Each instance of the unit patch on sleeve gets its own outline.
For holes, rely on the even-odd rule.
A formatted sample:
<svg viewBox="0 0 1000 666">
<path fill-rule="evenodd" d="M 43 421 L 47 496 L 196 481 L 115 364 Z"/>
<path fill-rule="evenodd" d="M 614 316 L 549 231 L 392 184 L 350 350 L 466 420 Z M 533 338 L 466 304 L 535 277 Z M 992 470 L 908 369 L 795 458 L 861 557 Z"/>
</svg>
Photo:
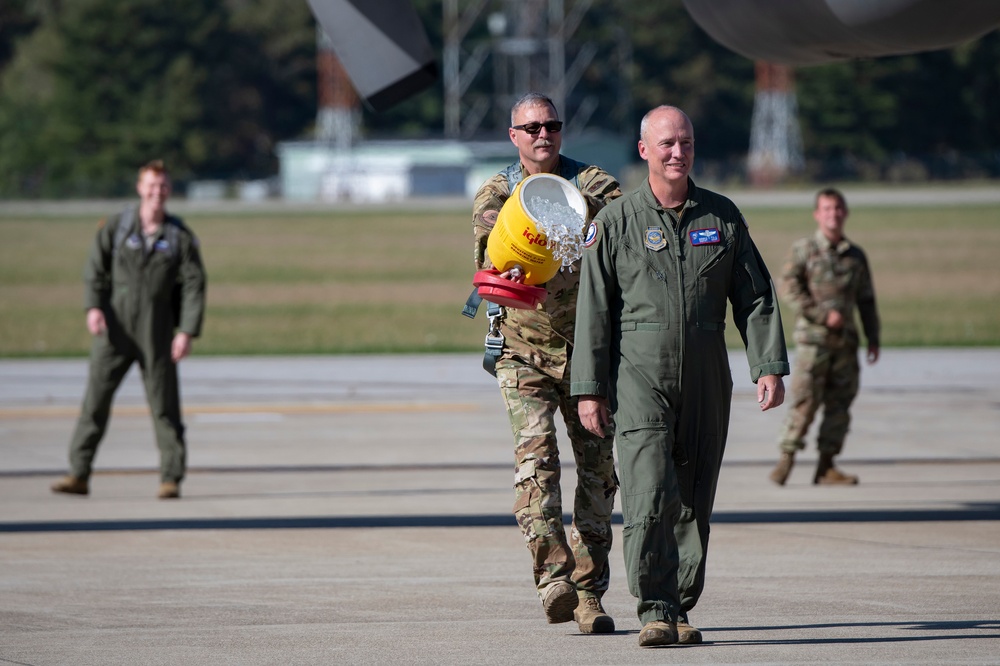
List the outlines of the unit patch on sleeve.
<svg viewBox="0 0 1000 666">
<path fill-rule="evenodd" d="M 598 234 L 598 230 L 597 226 L 595 222 L 591 222 L 587 230 L 583 245 L 584 248 L 587 248 L 591 246 L 596 242 Z"/>
<path fill-rule="evenodd" d="M 647 227 L 644 239 L 644 245 L 649 249 L 655 251 L 661 250 L 667 247 L 667 243 L 662 230 L 660 227 Z"/>
<path fill-rule="evenodd" d="M 693 230 L 688 233 L 693 246 L 716 244 L 720 243 L 720 234 L 718 228 L 713 228 L 709 229 L 705 229 Z"/>
</svg>

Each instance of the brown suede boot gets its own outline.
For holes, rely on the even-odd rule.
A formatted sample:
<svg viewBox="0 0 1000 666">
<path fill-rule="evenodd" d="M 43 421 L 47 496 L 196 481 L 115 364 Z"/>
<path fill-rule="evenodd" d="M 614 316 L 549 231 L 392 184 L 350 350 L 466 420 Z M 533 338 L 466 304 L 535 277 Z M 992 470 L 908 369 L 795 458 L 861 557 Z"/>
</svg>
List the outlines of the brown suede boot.
<svg viewBox="0 0 1000 666">
<path fill-rule="evenodd" d="M 580 597 L 578 607 L 573 611 L 574 618 L 578 624 L 581 633 L 589 634 L 590 633 L 601 634 L 614 632 L 615 626 L 613 619 L 605 612 L 599 599 L 592 597 Z"/>
<path fill-rule="evenodd" d="M 794 464 L 794 453 L 783 451 L 776 466 L 772 471 L 769 478 L 777 485 L 782 486 L 786 483 Z"/>
<path fill-rule="evenodd" d="M 859 483 L 859 479 L 857 476 L 844 474 L 834 466 L 832 454 L 821 454 L 813 482 L 814 484 L 827 485 L 855 485 Z"/>
<path fill-rule="evenodd" d="M 158 494 L 158 499 L 176 499 L 180 498 L 180 488 L 178 483 L 169 481 L 165 481 L 160 484 Z"/>
<path fill-rule="evenodd" d="M 672 622 L 658 621 L 652 621 L 645 624 L 639 635 L 639 643 L 640 647 L 670 645 L 677 643 L 678 639 L 678 634 L 676 624 Z"/>
<path fill-rule="evenodd" d="M 678 636 L 678 643 L 683 644 L 701 644 L 703 640 L 702 634 L 700 630 L 690 624 L 684 616 L 678 618 L 676 625 Z"/>
<path fill-rule="evenodd" d="M 579 600 L 575 586 L 565 581 L 559 581 L 545 586 L 542 595 L 542 604 L 548 623 L 552 624 L 568 622 L 574 619 L 574 609 L 579 605 Z"/>
<path fill-rule="evenodd" d="M 56 493 L 61 493 L 81 495 L 85 496 L 89 494 L 89 484 L 87 479 L 83 479 L 70 475 L 68 475 L 51 485 L 51 490 Z"/>
</svg>

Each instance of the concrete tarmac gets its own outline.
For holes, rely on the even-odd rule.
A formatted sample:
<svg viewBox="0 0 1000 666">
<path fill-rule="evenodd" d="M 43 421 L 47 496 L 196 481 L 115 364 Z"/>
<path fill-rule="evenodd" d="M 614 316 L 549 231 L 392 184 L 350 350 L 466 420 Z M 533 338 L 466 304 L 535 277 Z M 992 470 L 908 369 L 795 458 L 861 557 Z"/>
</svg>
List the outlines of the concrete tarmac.
<svg viewBox="0 0 1000 666">
<path fill-rule="evenodd" d="M 799 459 L 788 486 L 777 488 L 766 477 L 777 456 L 775 439 L 786 408 L 760 414 L 742 353 L 731 356 L 736 387 L 727 455 L 720 482 L 705 593 L 690 619 L 704 631 L 705 645 L 639 649 L 639 623 L 624 578 L 618 515 L 610 588 L 604 603 L 618 625 L 614 635 L 582 635 L 574 623 L 547 625 L 533 589 L 529 558 L 512 517 L 512 440 L 495 381 L 480 369 L 480 355 L 250 358 L 194 357 L 180 365 L 189 445 L 189 471 L 180 501 L 157 501 L 157 454 L 140 381 L 133 371 L 121 389 L 87 498 L 52 495 L 47 486 L 65 471 L 66 449 L 85 383 L 85 360 L 0 360 L 0 664 L 393 664 L 906 663 L 998 664 L 1000 652 L 1000 349 L 885 350 L 878 365 L 866 366 L 841 467 L 862 479 L 851 488 L 813 487 L 814 443 Z M 572 497 L 574 469 L 568 465 L 563 496 Z"/>
</svg>

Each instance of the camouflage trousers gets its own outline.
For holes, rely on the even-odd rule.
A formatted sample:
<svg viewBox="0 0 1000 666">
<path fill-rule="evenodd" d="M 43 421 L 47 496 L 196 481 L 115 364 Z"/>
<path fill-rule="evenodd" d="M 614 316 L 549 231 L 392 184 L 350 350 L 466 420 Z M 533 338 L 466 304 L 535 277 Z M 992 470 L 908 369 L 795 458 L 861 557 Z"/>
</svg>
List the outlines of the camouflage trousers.
<svg viewBox="0 0 1000 666">
<path fill-rule="evenodd" d="M 805 448 L 804 439 L 820 405 L 825 406 L 817 437 L 817 450 L 823 454 L 837 455 L 841 452 L 849 427 L 850 419 L 849 408 L 858 392 L 860 371 L 857 346 L 849 345 L 839 348 L 803 344 L 798 344 L 796 348 L 791 388 L 791 402 L 779 445 L 782 451 L 792 453 Z"/>
<path fill-rule="evenodd" d="M 618 483 L 614 468 L 613 437 L 599 438 L 586 431 L 580 423 L 577 411 L 578 399 L 571 396 L 569 378 L 555 379 L 536 368 L 507 359 L 497 362 L 496 370 L 515 440 L 514 513 L 532 557 L 535 584 L 540 594 L 548 584 L 559 581 L 573 582 L 582 596 L 601 597 L 608 588 L 610 575 L 608 558 L 612 542 L 611 517 Z M 563 523 L 560 456 L 556 441 L 556 412 L 561 412 L 572 448 L 577 474 L 571 531 L 568 540 Z"/>
</svg>

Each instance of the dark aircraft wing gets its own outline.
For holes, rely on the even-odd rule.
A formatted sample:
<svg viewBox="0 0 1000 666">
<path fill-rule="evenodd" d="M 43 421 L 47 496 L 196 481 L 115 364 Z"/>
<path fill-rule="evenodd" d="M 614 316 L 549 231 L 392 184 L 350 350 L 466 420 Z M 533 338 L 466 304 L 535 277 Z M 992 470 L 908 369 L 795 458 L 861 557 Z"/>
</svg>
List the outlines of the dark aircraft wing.
<svg viewBox="0 0 1000 666">
<path fill-rule="evenodd" d="M 359 96 L 374 110 L 381 111 L 431 85 L 437 78 L 437 64 L 425 30 L 410 0 L 308 0 L 314 14 L 330 40 L 334 51 L 347 72 Z"/>
<path fill-rule="evenodd" d="M 853 58 L 895 55 L 947 48 L 978 38 L 1000 27 L 1000 1 L 994 0 L 684 0 L 684 5 L 696 23 L 714 39 L 733 51 L 752 59 L 790 65 L 812 65 Z"/>
</svg>

